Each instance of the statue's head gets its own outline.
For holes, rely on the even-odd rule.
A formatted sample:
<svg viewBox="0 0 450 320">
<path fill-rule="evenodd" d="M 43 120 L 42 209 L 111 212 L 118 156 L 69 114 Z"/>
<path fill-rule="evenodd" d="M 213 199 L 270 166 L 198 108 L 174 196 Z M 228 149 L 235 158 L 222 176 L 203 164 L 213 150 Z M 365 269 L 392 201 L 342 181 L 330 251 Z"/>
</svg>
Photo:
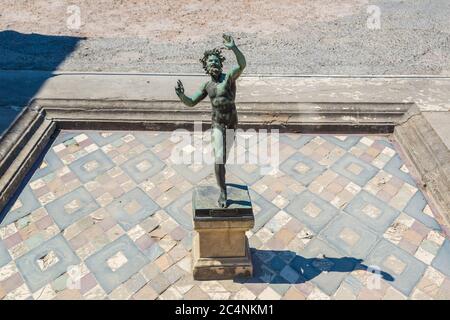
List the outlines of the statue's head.
<svg viewBox="0 0 450 320">
<path fill-rule="evenodd" d="M 203 65 L 203 67 L 207 74 L 216 77 L 220 75 L 222 71 L 223 63 L 225 59 L 225 58 L 222 54 L 221 50 L 217 48 L 214 49 L 205 51 L 203 58 L 199 60 Z"/>
</svg>

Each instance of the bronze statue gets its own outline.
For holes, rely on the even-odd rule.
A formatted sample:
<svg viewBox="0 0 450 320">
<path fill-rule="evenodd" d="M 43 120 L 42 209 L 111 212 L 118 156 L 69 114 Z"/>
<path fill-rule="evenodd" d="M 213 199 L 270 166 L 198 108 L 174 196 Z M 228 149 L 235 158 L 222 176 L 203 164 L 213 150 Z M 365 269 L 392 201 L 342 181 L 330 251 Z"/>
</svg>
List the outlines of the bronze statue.
<svg viewBox="0 0 450 320">
<path fill-rule="evenodd" d="M 223 208 L 227 207 L 227 193 L 225 181 L 225 165 L 229 151 L 233 143 L 238 121 L 237 113 L 235 104 L 236 88 L 236 80 L 242 73 L 246 65 L 246 61 L 244 56 L 234 43 L 234 39 L 229 35 L 223 34 L 223 42 L 226 48 L 233 51 L 239 64 L 226 73 L 222 73 L 223 62 L 226 58 L 222 56 L 221 50 L 217 48 L 205 51 L 203 58 L 200 60 L 207 74 L 211 75 L 211 79 L 202 85 L 199 90 L 190 97 L 184 95 L 184 88 L 182 83 L 179 79 L 175 90 L 177 95 L 184 104 L 190 107 L 194 106 L 208 95 L 211 101 L 212 107 L 212 142 L 215 160 L 215 173 L 218 184 L 220 188 L 220 195 L 218 201 L 219 206 Z"/>
</svg>

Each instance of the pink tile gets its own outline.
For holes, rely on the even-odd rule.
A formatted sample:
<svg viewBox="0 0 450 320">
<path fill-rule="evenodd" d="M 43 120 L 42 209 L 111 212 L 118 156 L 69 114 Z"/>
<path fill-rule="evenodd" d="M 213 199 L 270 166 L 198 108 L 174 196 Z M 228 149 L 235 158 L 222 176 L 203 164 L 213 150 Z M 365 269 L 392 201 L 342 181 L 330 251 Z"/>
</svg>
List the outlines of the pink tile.
<svg viewBox="0 0 450 320">
<path fill-rule="evenodd" d="M 95 198 L 97 198 L 104 194 L 107 191 L 102 187 L 100 187 L 91 191 L 90 192 L 91 195 Z"/>
<path fill-rule="evenodd" d="M 109 157 L 114 158 L 119 155 L 119 152 L 115 150 L 112 150 L 107 153 Z"/>
<path fill-rule="evenodd" d="M 110 189 L 109 192 L 114 198 L 119 198 L 124 192 L 121 188 L 117 187 L 117 188 Z"/>
<path fill-rule="evenodd" d="M 398 189 L 402 187 L 405 182 L 402 180 L 394 176 L 389 180 L 389 183 Z"/>
<path fill-rule="evenodd" d="M 402 239 L 399 243 L 398 246 L 412 255 L 414 255 L 418 247 L 418 246 L 410 242 L 406 239 Z"/>
<path fill-rule="evenodd" d="M 6 292 L 10 292 L 14 290 L 23 284 L 24 282 L 20 274 L 18 273 L 13 274 L 13 275 L 1 282 L 0 281 L 0 285 Z"/>
<path fill-rule="evenodd" d="M 62 176 L 61 175 L 61 180 L 65 183 L 69 182 L 78 178 L 77 177 L 73 172 L 69 172 L 71 173 L 66 174 Z"/>
<path fill-rule="evenodd" d="M 385 145 L 384 145 L 378 141 L 376 141 L 372 144 L 371 148 L 372 147 L 378 150 L 382 151 L 385 147 Z"/>
<path fill-rule="evenodd" d="M 115 225 L 117 224 L 117 221 L 114 219 L 110 217 L 107 217 L 100 222 L 99 221 L 99 226 L 105 231 L 106 231 L 110 229 Z"/>
<path fill-rule="evenodd" d="M 3 242 L 8 249 L 13 247 L 23 241 L 23 240 L 19 232 L 17 232 L 7 238 L 3 240 Z"/>
<path fill-rule="evenodd" d="M 144 250 L 152 246 L 155 242 L 151 237 L 146 234 L 140 237 L 140 238 L 136 240 L 136 243 L 141 250 Z"/>
<path fill-rule="evenodd" d="M 122 173 L 122 174 L 114 178 L 115 182 L 119 183 L 117 184 L 122 184 L 130 180 L 132 180 L 124 173 Z"/>
<path fill-rule="evenodd" d="M 91 273 L 88 274 L 81 278 L 80 282 L 80 288 L 81 294 L 83 294 L 90 290 L 92 288 L 97 284 L 97 282 L 93 274 Z"/>
<path fill-rule="evenodd" d="M 164 160 L 165 158 L 166 160 L 169 156 L 170 158 L 170 156 L 172 152 L 173 151 L 165 149 L 160 152 L 158 154 L 159 157 Z"/>
<path fill-rule="evenodd" d="M 249 290 L 255 295 L 257 296 L 269 285 L 262 283 L 245 283 L 245 287 Z"/>
<path fill-rule="evenodd" d="M 285 228 L 295 233 L 297 233 L 301 231 L 304 227 L 296 218 L 292 218 L 285 226 Z"/>
<path fill-rule="evenodd" d="M 299 283 L 294 285 L 297 290 L 298 290 L 307 296 L 313 291 L 314 287 L 315 286 L 310 283 L 307 282 L 303 283 Z"/>
<path fill-rule="evenodd" d="M 65 156 L 71 153 L 70 152 L 68 149 L 69 148 L 64 148 L 64 149 L 59 151 L 58 153 L 57 151 L 57 156 L 61 159 Z"/>
<path fill-rule="evenodd" d="M 350 183 L 350 180 L 342 176 L 339 176 L 333 181 L 344 187 L 349 183 Z"/>
<path fill-rule="evenodd" d="M 393 196 L 385 191 L 383 190 L 381 190 L 375 195 L 382 200 L 387 202 L 390 201 Z"/>
<path fill-rule="evenodd" d="M 270 248 L 272 250 L 281 250 L 285 249 L 285 243 L 279 239 L 275 236 L 273 237 L 265 243 L 265 247 L 268 248 Z"/>
<path fill-rule="evenodd" d="M 73 250 L 76 250 L 81 247 L 87 243 L 88 243 L 88 239 L 82 234 L 79 234 L 73 238 L 69 241 Z"/>
<path fill-rule="evenodd" d="M 52 220 L 51 216 L 47 215 L 36 222 L 36 225 L 39 229 L 44 230 L 53 224 L 53 220 Z"/>
<path fill-rule="evenodd" d="M 136 147 L 136 146 L 140 145 L 139 141 L 136 139 L 134 140 L 133 140 L 127 143 L 130 148 Z"/>
<path fill-rule="evenodd" d="M 178 226 L 170 233 L 170 235 L 174 240 L 179 241 L 183 239 L 187 234 L 187 232 L 182 228 Z"/>
<path fill-rule="evenodd" d="M 334 199 L 336 195 L 332 193 L 325 190 L 326 191 L 323 191 L 320 195 L 324 200 L 329 201 L 333 200 Z"/>
<path fill-rule="evenodd" d="M 84 140 L 81 142 L 79 144 L 80 147 L 84 148 L 94 143 L 88 138 L 89 139 Z"/>
<path fill-rule="evenodd" d="M 370 154 L 365 153 L 363 154 L 359 157 L 359 158 L 364 161 L 368 163 L 372 162 L 372 161 L 375 157 L 368 155 Z"/>
<path fill-rule="evenodd" d="M 425 225 L 418 221 L 415 221 L 411 228 L 421 235 L 421 236 L 425 237 L 431 230 L 431 229 L 425 226 Z"/>
<path fill-rule="evenodd" d="M 147 193 L 152 199 L 156 199 L 163 194 L 162 193 L 159 189 L 160 188 L 155 187 L 147 191 Z"/>
<path fill-rule="evenodd" d="M 35 190 L 33 190 L 34 195 L 38 198 L 47 193 L 51 191 L 50 190 L 47 185 L 44 186 Z"/>
</svg>

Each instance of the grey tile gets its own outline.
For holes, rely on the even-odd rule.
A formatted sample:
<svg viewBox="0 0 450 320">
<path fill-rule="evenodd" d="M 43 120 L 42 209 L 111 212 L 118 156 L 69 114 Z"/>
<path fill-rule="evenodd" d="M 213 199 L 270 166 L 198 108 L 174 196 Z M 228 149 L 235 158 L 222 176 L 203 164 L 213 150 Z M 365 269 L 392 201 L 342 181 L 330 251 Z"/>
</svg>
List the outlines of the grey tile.
<svg viewBox="0 0 450 320">
<path fill-rule="evenodd" d="M 250 189 L 249 191 L 250 197 L 252 203 L 255 219 L 255 224 L 252 230 L 254 232 L 256 232 L 263 226 L 271 219 L 275 216 L 275 215 L 280 209 L 272 203 L 259 194 Z M 259 212 L 258 210 L 259 207 Z"/>
<path fill-rule="evenodd" d="M 337 248 L 342 252 L 350 256 L 358 258 L 365 258 L 369 253 L 376 243 L 378 239 L 377 235 L 366 227 L 356 219 L 344 213 L 340 213 L 334 220 L 327 225 L 325 229 L 321 232 L 319 236 L 323 237 L 330 245 Z"/>
<path fill-rule="evenodd" d="M 421 278 L 425 271 L 426 265 L 417 259 L 388 241 L 383 239 L 376 246 L 365 262 L 369 265 L 379 267 L 383 272 L 386 272 L 393 277 L 392 285 L 401 292 L 406 295 L 409 296 L 415 286 Z M 394 265 L 392 261 L 397 261 Z"/>
<path fill-rule="evenodd" d="M 296 283 L 299 278 L 299 273 L 290 266 L 288 265 L 286 265 L 280 272 L 280 276 L 282 276 L 287 282 L 292 283 Z"/>
<path fill-rule="evenodd" d="M 238 177 L 248 185 L 252 185 L 258 181 L 264 176 L 261 172 L 261 167 L 257 166 L 251 171 L 250 172 L 246 170 L 239 164 L 227 164 L 226 167 L 227 171 Z"/>
<path fill-rule="evenodd" d="M 73 138 L 81 133 L 80 131 L 73 132 L 64 130 L 62 130 L 57 136 L 54 141 L 52 145 L 53 146 L 55 146 L 61 143 L 64 143 L 69 140 L 73 139 Z"/>
<path fill-rule="evenodd" d="M 107 211 L 111 213 L 116 220 L 125 230 L 129 230 L 142 221 L 156 212 L 160 207 L 144 192 L 140 188 L 136 188 L 121 196 L 106 207 Z M 128 206 L 135 206 L 131 211 L 127 211 Z"/>
<path fill-rule="evenodd" d="M 193 230 L 192 217 L 192 210 L 186 210 L 188 204 L 192 202 L 192 191 L 188 191 L 165 208 L 166 212 L 179 224 L 184 228 L 188 230 Z"/>
<path fill-rule="evenodd" d="M 160 294 L 166 290 L 171 284 L 170 282 L 163 273 L 161 273 L 149 282 L 150 286 L 159 294 Z"/>
<path fill-rule="evenodd" d="M 321 165 L 309 158 L 301 154 L 302 153 L 297 152 L 291 156 L 280 165 L 280 169 L 287 174 L 303 184 L 307 186 L 316 178 L 322 174 L 326 169 L 326 167 Z M 299 172 L 294 168 L 300 163 L 309 168 L 309 170 L 303 173 Z"/>
<path fill-rule="evenodd" d="M 126 288 L 127 288 L 129 292 L 135 293 L 136 292 L 144 286 L 145 286 L 146 282 L 145 278 L 139 273 L 137 273 L 131 277 L 126 283 Z"/>
<path fill-rule="evenodd" d="M 22 204 L 22 206 L 14 210 L 7 212 L 6 209 L 0 214 L 0 226 L 5 226 L 14 222 L 28 215 L 32 212 L 37 209 L 41 206 L 40 204 L 34 195 L 28 184 L 22 191 L 18 197 L 18 199 Z"/>
<path fill-rule="evenodd" d="M 106 132 L 88 132 L 87 135 L 99 146 L 103 146 L 112 143 L 128 134 L 127 132 L 110 132 L 104 131 Z"/>
<path fill-rule="evenodd" d="M 84 187 L 80 187 L 46 205 L 45 207 L 47 211 L 52 217 L 60 229 L 63 230 L 83 217 L 88 215 L 100 207 L 95 200 Z"/>
<path fill-rule="evenodd" d="M 164 271 L 164 274 L 167 280 L 172 284 L 174 283 L 180 279 L 184 276 L 186 272 L 184 271 L 179 267 L 175 264 Z"/>
<path fill-rule="evenodd" d="M 354 197 L 351 201 L 343 210 L 356 218 L 364 224 L 375 231 L 379 233 L 384 233 L 386 229 L 390 226 L 400 213 L 400 212 L 391 207 L 381 200 L 367 192 L 363 190 Z M 365 213 L 365 208 L 369 205 L 374 207 L 379 210 L 379 216 L 372 216 Z"/>
<path fill-rule="evenodd" d="M 288 291 L 291 286 L 289 283 L 272 283 L 268 285 L 276 292 L 280 295 L 282 296 Z M 280 279 L 280 282 L 286 281 L 284 279 Z M 276 278 L 275 281 L 277 281 Z"/>
<path fill-rule="evenodd" d="M 303 223 L 309 228 L 316 233 L 317 233 L 339 212 L 336 208 L 323 199 L 307 190 L 305 190 L 294 199 L 285 209 L 285 211 Z M 310 208 L 311 207 L 315 208 L 319 212 L 314 213 Z"/>
<path fill-rule="evenodd" d="M 172 134 L 172 132 L 150 131 L 140 131 L 138 132 L 133 132 L 134 136 L 143 144 L 147 147 L 150 148 L 162 142 L 171 138 Z"/>
<path fill-rule="evenodd" d="M 38 247 L 33 249 L 16 260 L 17 267 L 31 291 L 34 292 L 57 278 L 68 271 L 68 267 L 78 265 L 81 261 L 75 254 L 70 247 L 68 243 L 63 236 L 60 234 L 45 242 Z M 39 259 L 50 253 L 50 251 L 54 253 L 58 260 L 55 264 L 49 266 L 46 270 L 42 270 L 38 263 Z"/>
<path fill-rule="evenodd" d="M 141 252 L 127 235 L 123 235 L 86 259 L 85 263 L 89 269 L 93 272 L 98 282 L 105 291 L 106 293 L 110 293 L 122 283 L 129 279 L 149 262 L 147 257 Z M 109 259 L 118 253 L 119 251 L 125 256 L 127 260 L 124 265 L 123 265 L 114 271 L 109 267 L 108 262 Z"/>
<path fill-rule="evenodd" d="M 2 267 L 11 261 L 11 257 L 8 252 L 7 247 L 6 249 L 5 245 L 1 239 L 0 241 L 0 268 Z"/>
<path fill-rule="evenodd" d="M 380 139 L 376 141 L 378 142 L 377 143 L 384 145 L 384 146 L 389 148 L 395 151 L 396 150 L 395 147 L 389 140 L 385 139 Z"/>
<path fill-rule="evenodd" d="M 112 161 L 108 156 L 104 154 L 102 150 L 98 150 L 78 159 L 69 165 L 69 167 L 77 176 L 83 183 L 85 183 L 95 179 L 98 176 L 106 172 L 110 169 L 114 167 L 114 163 Z M 89 170 L 84 166 L 91 162 L 96 162 L 96 167 Z"/>
<path fill-rule="evenodd" d="M 121 167 L 136 183 L 140 183 L 144 181 L 149 179 L 156 174 L 162 171 L 166 164 L 162 161 L 149 150 L 147 150 L 125 162 Z M 144 166 L 141 165 L 144 164 Z M 141 169 L 138 168 L 141 167 Z"/>
<path fill-rule="evenodd" d="M 361 136 L 346 136 L 345 140 L 341 140 L 331 135 L 322 135 L 321 137 L 326 140 L 333 144 L 337 145 L 342 148 L 346 150 L 348 150 L 353 146 L 357 144 L 361 138 Z"/>
<path fill-rule="evenodd" d="M 363 161 L 348 153 L 343 156 L 331 166 L 331 169 L 337 173 L 347 178 L 362 187 L 371 179 L 375 176 L 378 171 L 378 169 L 370 164 Z M 350 165 L 355 165 L 361 168 L 361 172 L 358 174 L 353 173 L 347 169 Z"/>
<path fill-rule="evenodd" d="M 201 167 L 191 168 L 190 166 L 182 164 L 173 164 L 172 167 L 177 173 L 181 175 L 192 184 L 195 185 L 207 177 L 214 174 L 214 165 L 210 165 L 206 164 Z"/>
<path fill-rule="evenodd" d="M 437 255 L 434 259 L 431 265 L 443 273 L 448 277 L 450 277 L 450 242 L 447 238 L 439 250 Z"/>
<path fill-rule="evenodd" d="M 417 186 L 411 175 L 399 169 L 405 164 L 403 162 L 398 154 L 397 154 L 392 157 L 392 159 L 384 166 L 383 170 L 397 177 L 413 186 L 417 187 Z"/>
<path fill-rule="evenodd" d="M 351 289 L 354 294 L 357 295 L 362 288 L 364 287 L 362 283 L 357 278 L 350 274 L 344 280 L 345 284 L 347 284 Z"/>
<path fill-rule="evenodd" d="M 301 148 L 312 140 L 315 136 L 313 135 L 308 135 L 296 134 L 295 137 L 293 135 L 289 136 L 285 134 L 281 134 L 280 137 L 280 142 L 289 145 L 294 148 L 296 149 L 300 149 Z"/>
<path fill-rule="evenodd" d="M 410 216 L 414 218 L 422 223 L 428 227 L 434 230 L 440 231 L 441 228 L 438 222 L 433 218 L 422 212 L 427 204 L 427 202 L 422 192 L 419 189 L 410 200 L 406 206 L 403 211 Z"/>
<path fill-rule="evenodd" d="M 45 156 L 41 164 L 45 165 L 45 167 L 37 169 L 30 180 L 31 181 L 33 181 L 53 173 L 64 166 L 62 162 L 52 149 L 50 149 L 45 155 Z"/>
</svg>

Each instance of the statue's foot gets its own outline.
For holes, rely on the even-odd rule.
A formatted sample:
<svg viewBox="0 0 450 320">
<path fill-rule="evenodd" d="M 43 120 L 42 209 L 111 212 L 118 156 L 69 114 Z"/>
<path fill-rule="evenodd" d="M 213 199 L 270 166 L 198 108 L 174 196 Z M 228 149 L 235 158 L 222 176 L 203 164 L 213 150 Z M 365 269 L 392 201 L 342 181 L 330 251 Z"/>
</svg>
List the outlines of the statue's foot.
<svg viewBox="0 0 450 320">
<path fill-rule="evenodd" d="M 220 197 L 219 195 L 218 203 L 219 207 L 224 208 L 228 207 L 227 206 L 227 196 L 225 192 L 221 192 Z"/>
</svg>

